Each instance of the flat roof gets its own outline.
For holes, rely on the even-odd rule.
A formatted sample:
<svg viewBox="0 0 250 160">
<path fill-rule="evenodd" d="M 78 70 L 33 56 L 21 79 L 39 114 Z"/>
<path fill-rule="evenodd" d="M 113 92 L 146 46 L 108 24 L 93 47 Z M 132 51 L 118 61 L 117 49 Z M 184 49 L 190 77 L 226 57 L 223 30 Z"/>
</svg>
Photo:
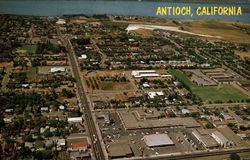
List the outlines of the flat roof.
<svg viewBox="0 0 250 160">
<path fill-rule="evenodd" d="M 107 150 L 108 150 L 108 154 L 109 156 L 114 158 L 117 157 L 126 157 L 128 155 L 133 155 L 133 153 L 131 149 L 129 144 L 123 143 L 113 143 L 115 144 L 110 144 L 110 145 Z"/>
<path fill-rule="evenodd" d="M 78 121 L 82 121 L 82 117 L 68 117 L 68 121 L 71 122 Z"/>
<path fill-rule="evenodd" d="M 153 119 L 138 121 L 133 113 L 133 111 L 127 111 L 123 110 L 121 111 L 117 111 L 118 115 L 120 118 L 125 129 L 139 129 L 154 128 L 171 127 L 180 126 L 184 126 L 188 128 L 191 128 L 200 127 L 200 125 L 195 119 L 191 117 L 175 118 L 169 118 Z"/>
<path fill-rule="evenodd" d="M 209 148 L 213 147 L 217 147 L 219 145 L 216 141 L 216 140 L 212 138 L 207 130 L 203 129 L 194 129 L 192 132 L 192 133 L 205 147 Z"/>
<path fill-rule="evenodd" d="M 224 144 L 225 144 L 229 141 L 223 134 L 218 131 L 216 131 L 212 133 L 212 136 L 216 139 L 214 140 L 219 141 Z"/>
<path fill-rule="evenodd" d="M 152 147 L 163 146 L 174 145 L 173 141 L 170 138 L 167 134 L 153 134 L 151 135 L 147 135 L 143 137 L 144 140 L 147 146 Z"/>
</svg>

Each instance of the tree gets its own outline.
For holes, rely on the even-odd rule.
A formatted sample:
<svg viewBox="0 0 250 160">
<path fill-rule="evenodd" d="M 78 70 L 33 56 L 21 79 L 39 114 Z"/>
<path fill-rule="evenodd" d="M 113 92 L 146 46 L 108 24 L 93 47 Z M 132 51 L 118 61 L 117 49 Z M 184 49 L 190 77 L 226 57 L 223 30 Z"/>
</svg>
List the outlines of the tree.
<svg viewBox="0 0 250 160">
<path fill-rule="evenodd" d="M 42 159 L 40 160 L 45 159 L 51 159 L 52 157 L 52 151 L 50 150 L 41 150 L 43 151 L 38 151 L 34 152 L 34 157 L 39 160 Z"/>
<path fill-rule="evenodd" d="M 209 128 L 214 128 L 214 125 L 211 123 L 209 121 L 206 125 L 206 128 L 211 129 Z"/>
<path fill-rule="evenodd" d="M 231 153 L 230 155 L 230 159 L 233 160 L 240 160 L 240 156 L 236 153 Z"/>
<path fill-rule="evenodd" d="M 23 141 L 28 142 L 34 142 L 34 140 L 32 136 L 33 135 L 25 135 L 22 137 Z"/>
</svg>

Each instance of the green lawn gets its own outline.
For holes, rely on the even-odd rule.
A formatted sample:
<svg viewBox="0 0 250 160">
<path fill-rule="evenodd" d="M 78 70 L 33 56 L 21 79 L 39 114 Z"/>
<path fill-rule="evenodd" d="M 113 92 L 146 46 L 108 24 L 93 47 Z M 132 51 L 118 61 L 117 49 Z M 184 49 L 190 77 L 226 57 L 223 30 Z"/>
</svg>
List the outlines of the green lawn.
<svg viewBox="0 0 250 160">
<path fill-rule="evenodd" d="M 230 100 L 234 101 L 238 101 L 247 100 L 248 99 L 247 95 L 243 94 L 242 92 L 231 85 L 229 84 L 225 84 L 218 86 L 204 86 L 206 87 L 199 86 L 189 80 L 189 79 L 184 73 L 179 70 L 170 70 L 169 72 L 173 75 L 180 81 L 191 89 L 192 93 L 196 95 L 201 98 L 204 103 L 208 103 L 209 101 L 214 102 L 222 101 L 223 102 L 227 102 Z"/>
<path fill-rule="evenodd" d="M 23 50 L 27 50 L 25 51 L 29 54 L 35 54 L 37 50 L 37 45 L 25 45 L 20 48 Z"/>
</svg>

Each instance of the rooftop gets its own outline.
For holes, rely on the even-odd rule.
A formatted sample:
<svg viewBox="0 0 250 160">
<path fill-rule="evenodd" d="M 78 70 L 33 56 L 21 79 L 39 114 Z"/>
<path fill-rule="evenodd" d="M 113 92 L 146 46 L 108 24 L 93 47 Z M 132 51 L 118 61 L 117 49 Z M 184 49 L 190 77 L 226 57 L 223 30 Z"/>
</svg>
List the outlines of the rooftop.
<svg viewBox="0 0 250 160">
<path fill-rule="evenodd" d="M 144 140 L 147 145 L 147 146 L 152 147 L 161 146 L 174 145 L 173 141 L 170 138 L 167 134 L 154 134 L 150 135 L 147 135 L 143 137 Z"/>
<path fill-rule="evenodd" d="M 138 129 L 153 128 L 172 127 L 178 127 L 176 126 L 191 128 L 200 127 L 200 125 L 199 123 L 195 121 L 195 119 L 191 117 L 177 118 L 166 118 L 156 119 L 138 120 L 137 119 L 133 113 L 133 111 L 126 111 L 122 110 L 124 111 L 117 111 L 118 114 L 120 118 L 125 129 Z"/>
</svg>

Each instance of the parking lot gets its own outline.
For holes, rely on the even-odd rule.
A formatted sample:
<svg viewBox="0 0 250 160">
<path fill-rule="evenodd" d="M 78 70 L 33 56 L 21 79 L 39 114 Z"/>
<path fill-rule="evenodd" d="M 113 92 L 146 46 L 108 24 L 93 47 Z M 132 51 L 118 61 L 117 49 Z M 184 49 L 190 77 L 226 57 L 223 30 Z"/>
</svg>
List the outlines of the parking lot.
<svg viewBox="0 0 250 160">
<path fill-rule="evenodd" d="M 125 130 L 122 125 L 122 123 L 117 115 L 114 111 L 109 114 L 110 118 L 110 124 L 108 124 L 101 120 L 98 121 L 103 138 L 104 141 L 107 146 L 111 144 L 119 143 L 119 141 L 127 141 L 131 148 L 135 156 L 145 156 L 163 154 L 171 154 L 179 152 L 191 152 L 196 150 L 197 149 L 195 148 L 200 149 L 193 140 L 189 137 L 187 133 L 188 129 L 180 128 L 173 128 L 151 129 L 129 130 Z M 148 147 L 144 141 L 143 137 L 146 135 L 150 135 L 151 134 L 167 134 L 174 143 L 176 145 L 172 146 L 152 147 Z"/>
</svg>

